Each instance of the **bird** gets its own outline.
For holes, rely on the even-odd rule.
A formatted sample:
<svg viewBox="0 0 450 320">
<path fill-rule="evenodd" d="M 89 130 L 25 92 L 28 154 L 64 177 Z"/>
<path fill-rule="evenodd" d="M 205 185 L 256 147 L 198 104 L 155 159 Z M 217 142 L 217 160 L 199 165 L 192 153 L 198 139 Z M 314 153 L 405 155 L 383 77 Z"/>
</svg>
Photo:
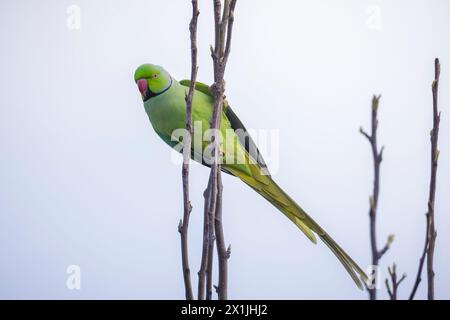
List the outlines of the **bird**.
<svg viewBox="0 0 450 320">
<path fill-rule="evenodd" d="M 221 171 L 236 177 L 249 186 L 285 215 L 289 219 L 316 245 L 318 236 L 338 259 L 358 287 L 363 290 L 363 284 L 367 283 L 368 277 L 358 264 L 345 252 L 327 232 L 315 221 L 274 181 L 262 156 L 253 140 L 242 123 L 225 98 L 222 110 L 220 132 L 226 136 L 227 143 L 221 144 L 220 149 Z M 139 66 L 134 73 L 134 80 L 141 95 L 146 113 L 154 130 L 164 142 L 173 148 L 182 144 L 183 139 L 173 134 L 176 130 L 186 129 L 186 102 L 185 98 L 191 84 L 190 80 L 177 81 L 161 66 L 148 63 Z M 210 141 L 197 134 L 194 130 L 205 130 L 209 129 L 214 106 L 214 96 L 210 86 L 196 81 L 192 105 L 192 120 L 195 124 L 192 139 L 191 158 L 207 166 L 211 164 L 210 154 L 204 150 L 210 145 Z"/>
</svg>

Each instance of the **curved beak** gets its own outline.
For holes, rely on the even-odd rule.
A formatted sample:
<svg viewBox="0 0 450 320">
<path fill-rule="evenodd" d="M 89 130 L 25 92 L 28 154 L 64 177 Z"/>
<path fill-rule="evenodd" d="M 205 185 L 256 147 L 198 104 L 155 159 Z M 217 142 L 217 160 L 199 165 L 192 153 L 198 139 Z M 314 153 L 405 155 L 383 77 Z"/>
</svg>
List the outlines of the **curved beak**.
<svg viewBox="0 0 450 320">
<path fill-rule="evenodd" d="M 148 83 L 146 79 L 140 79 L 137 81 L 137 85 L 139 90 L 143 97 L 145 97 L 147 93 L 148 89 Z"/>
</svg>

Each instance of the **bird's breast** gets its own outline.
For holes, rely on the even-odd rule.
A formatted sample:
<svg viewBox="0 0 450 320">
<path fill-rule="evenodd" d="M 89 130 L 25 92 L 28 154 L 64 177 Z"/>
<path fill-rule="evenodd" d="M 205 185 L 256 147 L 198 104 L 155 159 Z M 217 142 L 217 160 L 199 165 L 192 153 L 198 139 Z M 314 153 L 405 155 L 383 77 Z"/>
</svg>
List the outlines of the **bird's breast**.
<svg viewBox="0 0 450 320">
<path fill-rule="evenodd" d="M 145 110 L 154 129 L 159 133 L 165 134 L 170 136 L 174 130 L 185 127 L 186 111 L 184 98 L 180 97 L 169 90 L 168 92 L 150 99 L 144 104 Z"/>
</svg>

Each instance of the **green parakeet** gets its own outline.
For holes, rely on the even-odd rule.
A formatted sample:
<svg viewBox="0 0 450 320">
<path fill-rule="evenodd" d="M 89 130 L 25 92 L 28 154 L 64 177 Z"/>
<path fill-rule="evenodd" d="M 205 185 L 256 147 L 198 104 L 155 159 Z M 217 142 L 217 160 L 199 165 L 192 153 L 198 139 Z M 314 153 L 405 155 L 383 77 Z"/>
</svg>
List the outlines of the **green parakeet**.
<svg viewBox="0 0 450 320">
<path fill-rule="evenodd" d="M 296 225 L 313 243 L 317 242 L 316 235 L 323 241 L 340 261 L 359 288 L 363 288 L 360 277 L 366 281 L 367 277 L 365 273 L 339 245 L 288 195 L 274 182 L 261 155 L 251 137 L 247 134 L 244 126 L 231 108 L 227 101 L 225 101 L 222 114 L 221 129 L 222 135 L 228 135 L 226 139 L 227 143 L 221 143 L 221 167 L 222 171 L 237 177 L 271 203 Z M 157 134 L 171 147 L 182 144 L 182 139 L 173 141 L 172 137 L 174 130 L 186 128 L 186 107 L 185 96 L 188 91 L 190 80 L 177 81 L 162 67 L 150 64 L 143 64 L 135 72 L 134 79 L 142 96 L 145 110 L 152 125 Z M 214 99 L 207 85 L 197 82 L 194 94 L 192 112 L 193 123 L 201 123 L 201 130 L 205 131 L 210 128 L 210 120 L 212 116 Z M 211 162 L 205 160 L 209 153 L 202 151 L 209 146 L 209 141 L 197 141 L 195 131 L 192 140 L 192 152 L 193 159 L 206 165 Z M 195 145 L 201 145 L 200 150 L 196 150 Z M 237 132 L 244 132 L 243 136 Z"/>
</svg>

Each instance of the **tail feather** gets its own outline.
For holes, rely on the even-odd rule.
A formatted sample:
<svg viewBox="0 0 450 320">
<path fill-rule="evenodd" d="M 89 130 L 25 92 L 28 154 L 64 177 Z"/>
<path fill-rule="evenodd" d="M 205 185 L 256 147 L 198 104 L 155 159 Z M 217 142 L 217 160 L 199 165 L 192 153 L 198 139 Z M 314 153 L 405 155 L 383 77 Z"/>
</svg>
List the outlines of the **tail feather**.
<svg viewBox="0 0 450 320">
<path fill-rule="evenodd" d="M 362 284 L 358 275 L 363 278 L 363 281 L 367 281 L 367 276 L 363 270 L 354 262 L 336 242 L 327 234 L 320 237 L 323 242 L 328 246 L 333 253 L 338 259 L 347 271 L 357 286 L 362 290 L 364 289 L 363 284 Z"/>
<path fill-rule="evenodd" d="M 363 290 L 363 285 L 360 278 L 367 282 L 368 277 L 365 273 L 357 264 L 307 213 L 291 198 L 274 182 L 270 176 L 265 175 L 261 175 L 258 167 L 256 165 L 251 169 L 253 177 L 238 171 L 231 172 L 238 177 L 271 203 L 290 219 L 313 243 L 317 243 L 315 233 L 323 241 L 338 259 L 341 263 L 359 288 Z"/>
</svg>

